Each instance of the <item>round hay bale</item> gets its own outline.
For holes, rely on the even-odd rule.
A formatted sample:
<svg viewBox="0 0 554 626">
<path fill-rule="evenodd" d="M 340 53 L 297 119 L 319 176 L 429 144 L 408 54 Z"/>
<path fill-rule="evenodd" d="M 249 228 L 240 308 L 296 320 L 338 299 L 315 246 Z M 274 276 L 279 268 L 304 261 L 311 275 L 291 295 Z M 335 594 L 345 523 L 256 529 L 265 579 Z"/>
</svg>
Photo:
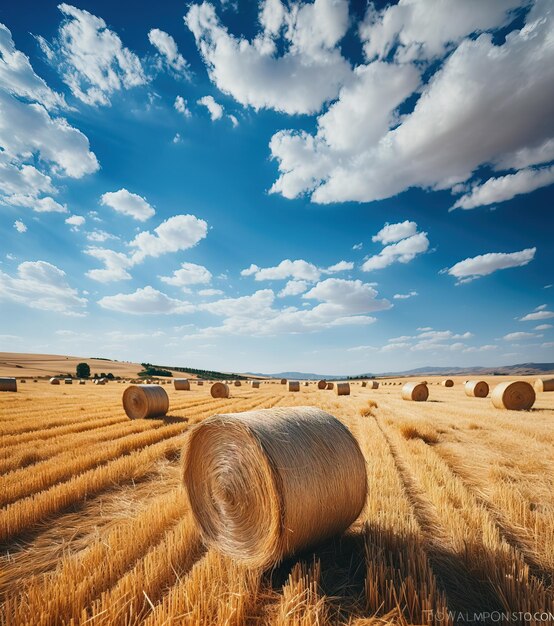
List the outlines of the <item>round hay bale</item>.
<svg viewBox="0 0 554 626">
<path fill-rule="evenodd" d="M 280 384 L 287 384 L 287 379 L 284 378 L 280 380 Z"/>
<path fill-rule="evenodd" d="M 38 383 L 38 381 L 39 380 L 35 379 L 34 378 L 33 383 Z"/>
<path fill-rule="evenodd" d="M 327 382 L 326 389 L 329 390 L 333 390 L 334 388 L 334 383 L 330 382 L 328 384 Z"/>
<path fill-rule="evenodd" d="M 242 386 L 242 385 L 241 381 L 237 380 L 234 382 L 234 386 L 238 387 Z"/>
<path fill-rule="evenodd" d="M 0 377 L 0 391 L 11 392 L 17 392 L 17 381 L 15 377 Z"/>
<path fill-rule="evenodd" d="M 453 387 L 454 385 L 454 381 L 451 379 L 446 379 L 441 382 L 441 384 L 442 386 L 447 387 Z"/>
<path fill-rule="evenodd" d="M 530 383 L 523 381 L 516 381 L 512 382 L 508 381 L 497 385 L 494 389 L 491 395 L 491 399 L 494 406 L 499 409 L 518 410 L 529 410 L 534 404 L 536 397 L 534 389 Z"/>
<path fill-rule="evenodd" d="M 374 389 L 378 389 L 379 387 L 379 382 L 377 381 L 372 381 L 371 384 L 371 388 Z"/>
<path fill-rule="evenodd" d="M 167 413 L 169 406 L 169 398 L 166 391 L 159 386 L 155 385 L 134 385 L 126 388 L 122 397 L 123 407 L 127 416 L 131 419 L 142 419 L 154 417 L 163 416 Z"/>
<path fill-rule="evenodd" d="M 361 384 L 362 387 L 366 387 L 367 386 L 367 382 L 366 381 L 362 381 Z"/>
<path fill-rule="evenodd" d="M 464 386 L 465 394 L 468 396 L 473 397 L 486 398 L 489 393 L 489 385 L 484 381 L 467 381 Z"/>
<path fill-rule="evenodd" d="M 347 382 L 338 382 L 336 386 L 336 394 L 339 396 L 346 395 L 350 395 L 350 384 Z"/>
<path fill-rule="evenodd" d="M 64 384 L 68 385 L 69 384 L 73 384 L 73 379 L 71 378 L 65 378 L 64 380 Z"/>
<path fill-rule="evenodd" d="M 550 379 L 537 379 L 534 384 L 534 388 L 536 392 L 540 393 L 541 392 L 547 392 L 554 391 L 554 378 Z"/>
<path fill-rule="evenodd" d="M 27 382 L 26 379 L 20 379 L 20 383 L 25 384 Z"/>
<path fill-rule="evenodd" d="M 426 401 L 429 395 L 429 391 L 426 384 L 413 382 L 411 383 L 406 383 L 402 388 L 402 397 L 404 400 L 417 401 Z"/>
<path fill-rule="evenodd" d="M 298 381 L 289 381 L 288 384 L 288 391 L 291 392 L 299 392 L 300 390 L 300 382 Z"/>
<path fill-rule="evenodd" d="M 229 387 L 227 384 L 220 382 L 216 382 L 211 386 L 210 393 L 213 398 L 229 398 L 230 392 Z"/>
<path fill-rule="evenodd" d="M 81 379 L 80 381 L 79 379 L 79 385 L 85 385 L 86 383 L 86 381 Z"/>
<path fill-rule="evenodd" d="M 260 388 L 260 381 L 252 381 L 252 388 Z"/>
<path fill-rule="evenodd" d="M 309 382 L 306 381 L 302 384 L 307 387 L 308 385 L 309 387 Z"/>
<path fill-rule="evenodd" d="M 188 379 L 184 378 L 175 378 L 173 381 L 175 390 L 183 390 L 190 391 L 190 383 Z"/>
<path fill-rule="evenodd" d="M 52 385 L 60 385 L 60 380 L 58 378 L 52 377 L 49 382 Z"/>
<path fill-rule="evenodd" d="M 327 382 L 324 380 L 320 380 L 319 382 L 318 380 L 317 387 L 321 390 L 326 389 L 327 385 Z"/>
<path fill-rule="evenodd" d="M 198 380 L 197 383 L 198 386 L 202 386 L 204 385 L 204 381 L 202 380 Z"/>
<path fill-rule="evenodd" d="M 251 567 L 267 568 L 292 555 L 345 531 L 363 510 L 367 489 L 366 463 L 357 442 L 348 429 L 335 417 L 315 407 L 287 407 L 212 416 L 194 427 L 188 436 L 183 454 L 183 481 L 193 515 L 207 544 Z"/>
</svg>

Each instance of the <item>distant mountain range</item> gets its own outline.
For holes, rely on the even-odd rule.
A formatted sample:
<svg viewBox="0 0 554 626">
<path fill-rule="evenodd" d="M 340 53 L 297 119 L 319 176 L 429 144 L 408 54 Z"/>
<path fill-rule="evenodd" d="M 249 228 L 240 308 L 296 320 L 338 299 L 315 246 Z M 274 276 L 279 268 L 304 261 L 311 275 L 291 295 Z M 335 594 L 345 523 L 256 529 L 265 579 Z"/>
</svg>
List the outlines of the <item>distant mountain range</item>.
<svg viewBox="0 0 554 626">
<path fill-rule="evenodd" d="M 470 367 L 428 366 L 409 370 L 394 372 L 388 372 L 376 374 L 368 373 L 360 374 L 359 377 L 380 377 L 395 376 L 395 377 L 427 374 L 428 375 L 462 375 L 467 374 L 498 375 L 539 375 L 550 372 L 554 372 L 554 363 L 524 363 L 520 364 L 492 367 L 479 367 L 481 366 Z M 346 375 L 338 375 L 307 373 L 290 371 L 270 374 L 248 372 L 245 374 L 265 377 L 307 380 L 331 379 L 345 379 Z"/>
</svg>

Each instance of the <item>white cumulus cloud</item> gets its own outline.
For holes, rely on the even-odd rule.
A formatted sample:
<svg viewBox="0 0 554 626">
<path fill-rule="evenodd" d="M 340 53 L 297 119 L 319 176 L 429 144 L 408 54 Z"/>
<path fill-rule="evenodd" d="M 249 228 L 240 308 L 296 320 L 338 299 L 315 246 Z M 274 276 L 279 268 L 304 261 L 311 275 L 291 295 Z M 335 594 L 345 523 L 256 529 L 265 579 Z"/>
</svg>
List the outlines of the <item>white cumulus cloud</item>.
<svg viewBox="0 0 554 626">
<path fill-rule="evenodd" d="M 473 186 L 470 192 L 465 194 L 456 201 L 452 208 L 472 209 L 476 207 L 488 205 L 506 201 L 511 199 L 517 195 L 525 194 L 554 183 L 554 166 L 544 168 L 532 169 L 524 169 L 512 174 L 488 179 L 485 183 Z"/>
<path fill-rule="evenodd" d="M 138 289 L 134 292 L 129 294 L 118 294 L 101 298 L 97 303 L 103 308 L 117 312 L 136 315 L 175 314 L 191 313 L 194 309 L 194 306 L 186 302 L 171 298 L 165 294 L 157 290 L 150 286 Z"/>
<path fill-rule="evenodd" d="M 205 107 L 208 111 L 213 122 L 222 118 L 224 110 L 223 106 L 217 102 L 215 100 L 212 95 L 204 96 L 197 101 L 197 103 Z"/>
<path fill-rule="evenodd" d="M 157 50 L 166 65 L 176 72 L 183 75 L 187 76 L 188 65 L 183 56 L 179 53 L 177 45 L 173 37 L 164 31 L 154 28 L 149 31 L 148 36 L 149 41 Z"/>
<path fill-rule="evenodd" d="M 187 287 L 191 285 L 202 284 L 206 284 L 211 282 L 212 276 L 211 272 L 204 266 L 188 262 L 186 263 L 182 263 L 180 269 L 174 271 L 172 276 L 160 276 L 160 280 L 167 284 L 178 287 Z"/>
<path fill-rule="evenodd" d="M 49 60 L 57 69 L 75 97 L 90 105 L 110 105 L 110 97 L 117 91 L 141 85 L 147 82 L 141 63 L 137 55 L 124 46 L 118 34 L 108 28 L 106 23 L 102 18 L 65 3 L 57 5 L 64 17 L 57 36 L 51 44 L 40 37 L 39 41 Z"/>
<path fill-rule="evenodd" d="M 531 262 L 535 256 L 536 248 L 534 247 L 511 253 L 489 253 L 466 259 L 457 263 L 447 270 L 446 272 L 457 279 L 461 283 L 470 281 L 480 277 L 489 275 L 495 271 L 517 267 L 524 266 Z"/>
<path fill-rule="evenodd" d="M 100 203 L 105 206 L 109 206 L 117 212 L 126 215 L 130 216 L 139 221 L 145 221 L 155 214 L 155 209 L 142 197 L 136 194 L 129 192 L 127 189 L 123 188 L 115 192 L 106 192 L 101 196 Z"/>
<path fill-rule="evenodd" d="M 279 0 L 265 0 L 260 3 L 260 32 L 251 40 L 232 35 L 220 21 L 212 3 L 192 4 L 185 17 L 185 23 L 193 34 L 212 81 L 223 92 L 230 95 L 242 104 L 256 109 L 267 108 L 288 113 L 316 113 L 324 102 L 334 99 L 340 87 L 351 75 L 350 65 L 341 55 L 338 45 L 348 27 L 348 4 L 346 0 L 317 0 L 305 3 L 291 2 L 286 6 Z"/>
<path fill-rule="evenodd" d="M 80 297 L 77 290 L 68 285 L 65 272 L 56 266 L 44 261 L 25 261 L 18 266 L 16 275 L 12 276 L 0 271 L 0 300 L 11 301 L 36 309 L 55 312 L 71 316 L 82 316 L 87 303 L 85 298 Z"/>
</svg>

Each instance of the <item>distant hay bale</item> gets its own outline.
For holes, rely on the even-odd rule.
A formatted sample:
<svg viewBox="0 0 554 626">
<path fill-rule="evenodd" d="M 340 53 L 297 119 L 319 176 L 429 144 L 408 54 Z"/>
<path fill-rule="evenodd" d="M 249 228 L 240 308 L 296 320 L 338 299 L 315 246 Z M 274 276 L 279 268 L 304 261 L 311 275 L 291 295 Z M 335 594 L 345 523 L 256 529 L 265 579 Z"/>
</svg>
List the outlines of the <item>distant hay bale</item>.
<svg viewBox="0 0 554 626">
<path fill-rule="evenodd" d="M 38 381 L 39 380 L 35 379 L 34 378 L 33 383 L 38 383 Z"/>
<path fill-rule="evenodd" d="M 69 384 L 73 384 L 73 379 L 71 378 L 65 378 L 64 380 L 64 384 L 68 385 Z"/>
<path fill-rule="evenodd" d="M 306 381 L 302 384 L 305 386 L 309 386 L 309 382 L 307 381 Z"/>
<path fill-rule="evenodd" d="M 237 380 L 234 382 L 234 386 L 238 387 L 242 386 L 242 384 L 240 380 Z"/>
<path fill-rule="evenodd" d="M 197 383 L 198 386 L 202 386 L 204 385 L 204 381 L 202 380 L 198 380 Z"/>
<path fill-rule="evenodd" d="M 372 381 L 371 384 L 371 388 L 374 389 L 378 389 L 379 387 L 379 382 L 377 381 Z"/>
<path fill-rule="evenodd" d="M 210 393 L 213 398 L 229 398 L 229 386 L 224 383 L 220 382 L 216 382 L 211 386 Z"/>
<path fill-rule="evenodd" d="M 11 392 L 17 392 L 17 381 L 15 377 L 0 377 L 0 391 Z"/>
<path fill-rule="evenodd" d="M 366 381 L 362 381 L 361 384 L 362 387 L 366 387 L 367 386 L 367 382 Z"/>
<path fill-rule="evenodd" d="M 336 394 L 339 396 L 346 395 L 350 395 L 350 384 L 347 382 L 338 382 L 336 386 Z"/>
<path fill-rule="evenodd" d="M 80 380 L 79 381 L 79 385 L 85 385 L 86 383 L 86 381 L 82 379 Z"/>
<path fill-rule="evenodd" d="M 328 384 L 327 382 L 326 389 L 329 390 L 333 390 L 334 388 L 334 383 L 330 382 Z"/>
<path fill-rule="evenodd" d="M 287 384 L 287 379 L 283 378 L 280 380 L 280 384 L 284 384 L 283 385 Z"/>
<path fill-rule="evenodd" d="M 547 392 L 554 391 L 554 378 L 550 379 L 537 379 L 534 384 L 535 391 L 540 393 L 541 392 Z"/>
<path fill-rule="evenodd" d="M 423 382 L 422 380 L 419 384 L 427 385 L 428 383 L 425 379 Z"/>
<path fill-rule="evenodd" d="M 484 381 L 475 381 L 467 380 L 464 386 L 465 394 L 468 396 L 473 397 L 486 398 L 489 393 L 489 385 Z"/>
<path fill-rule="evenodd" d="M 20 383 L 24 384 L 25 383 L 27 382 L 26 379 L 20 379 Z"/>
<path fill-rule="evenodd" d="M 442 386 L 447 387 L 453 387 L 454 385 L 454 381 L 451 379 L 446 379 L 441 382 L 441 384 Z"/>
<path fill-rule="evenodd" d="M 133 385 L 126 388 L 122 397 L 122 401 L 125 412 L 130 419 L 143 419 L 163 416 L 167 413 L 169 406 L 169 398 L 166 391 L 159 386 L 155 385 Z"/>
<path fill-rule="evenodd" d="M 288 391 L 291 392 L 299 392 L 300 390 L 300 382 L 298 381 L 289 381 L 288 384 Z"/>
<path fill-rule="evenodd" d="M 326 389 L 327 385 L 327 382 L 324 380 L 319 380 L 317 384 L 318 389 L 323 390 L 321 389 Z"/>
<path fill-rule="evenodd" d="M 222 553 L 255 568 L 267 568 L 280 562 L 286 557 L 300 552 L 346 530 L 362 512 L 367 492 L 366 464 L 357 442 L 348 429 L 332 415 L 313 407 L 287 407 L 212 416 L 193 427 L 187 439 L 183 453 L 183 481 L 192 512 L 205 542 Z"/>
<path fill-rule="evenodd" d="M 190 391 L 190 382 L 188 379 L 184 378 L 175 378 L 173 381 L 175 390 L 183 390 Z"/>
<path fill-rule="evenodd" d="M 491 399 L 494 406 L 499 409 L 518 410 L 529 410 L 534 404 L 536 397 L 534 388 L 530 383 L 523 381 L 516 381 L 512 382 L 508 381 L 497 385 L 494 389 L 491 395 Z"/>
<path fill-rule="evenodd" d="M 60 385 L 60 380 L 58 378 L 52 377 L 49 382 L 52 385 Z"/>
<path fill-rule="evenodd" d="M 426 401 L 429 395 L 429 391 L 426 384 L 420 383 L 410 382 L 412 383 L 406 383 L 402 388 L 402 397 L 404 400 L 417 401 Z"/>
<path fill-rule="evenodd" d="M 252 381 L 251 385 L 253 389 L 254 388 L 260 388 L 260 381 Z"/>
</svg>

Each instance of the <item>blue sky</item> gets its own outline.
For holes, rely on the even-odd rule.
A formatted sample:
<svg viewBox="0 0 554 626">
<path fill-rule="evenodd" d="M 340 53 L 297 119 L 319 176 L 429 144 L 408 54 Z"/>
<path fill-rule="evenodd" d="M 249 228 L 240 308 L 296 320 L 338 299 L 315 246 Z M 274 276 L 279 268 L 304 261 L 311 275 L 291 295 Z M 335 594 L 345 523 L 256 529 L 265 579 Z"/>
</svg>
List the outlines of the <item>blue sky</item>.
<svg viewBox="0 0 554 626">
<path fill-rule="evenodd" d="M 0 5 L 0 344 L 0 350 L 74 354 L 239 371 L 295 370 L 350 374 L 404 369 L 426 365 L 491 365 L 554 360 L 553 194 L 554 170 L 554 33 L 551 1 L 406 0 L 397 5 L 340 0 L 235 2 L 81 2 L 74 4 L 21 0 Z"/>
</svg>

